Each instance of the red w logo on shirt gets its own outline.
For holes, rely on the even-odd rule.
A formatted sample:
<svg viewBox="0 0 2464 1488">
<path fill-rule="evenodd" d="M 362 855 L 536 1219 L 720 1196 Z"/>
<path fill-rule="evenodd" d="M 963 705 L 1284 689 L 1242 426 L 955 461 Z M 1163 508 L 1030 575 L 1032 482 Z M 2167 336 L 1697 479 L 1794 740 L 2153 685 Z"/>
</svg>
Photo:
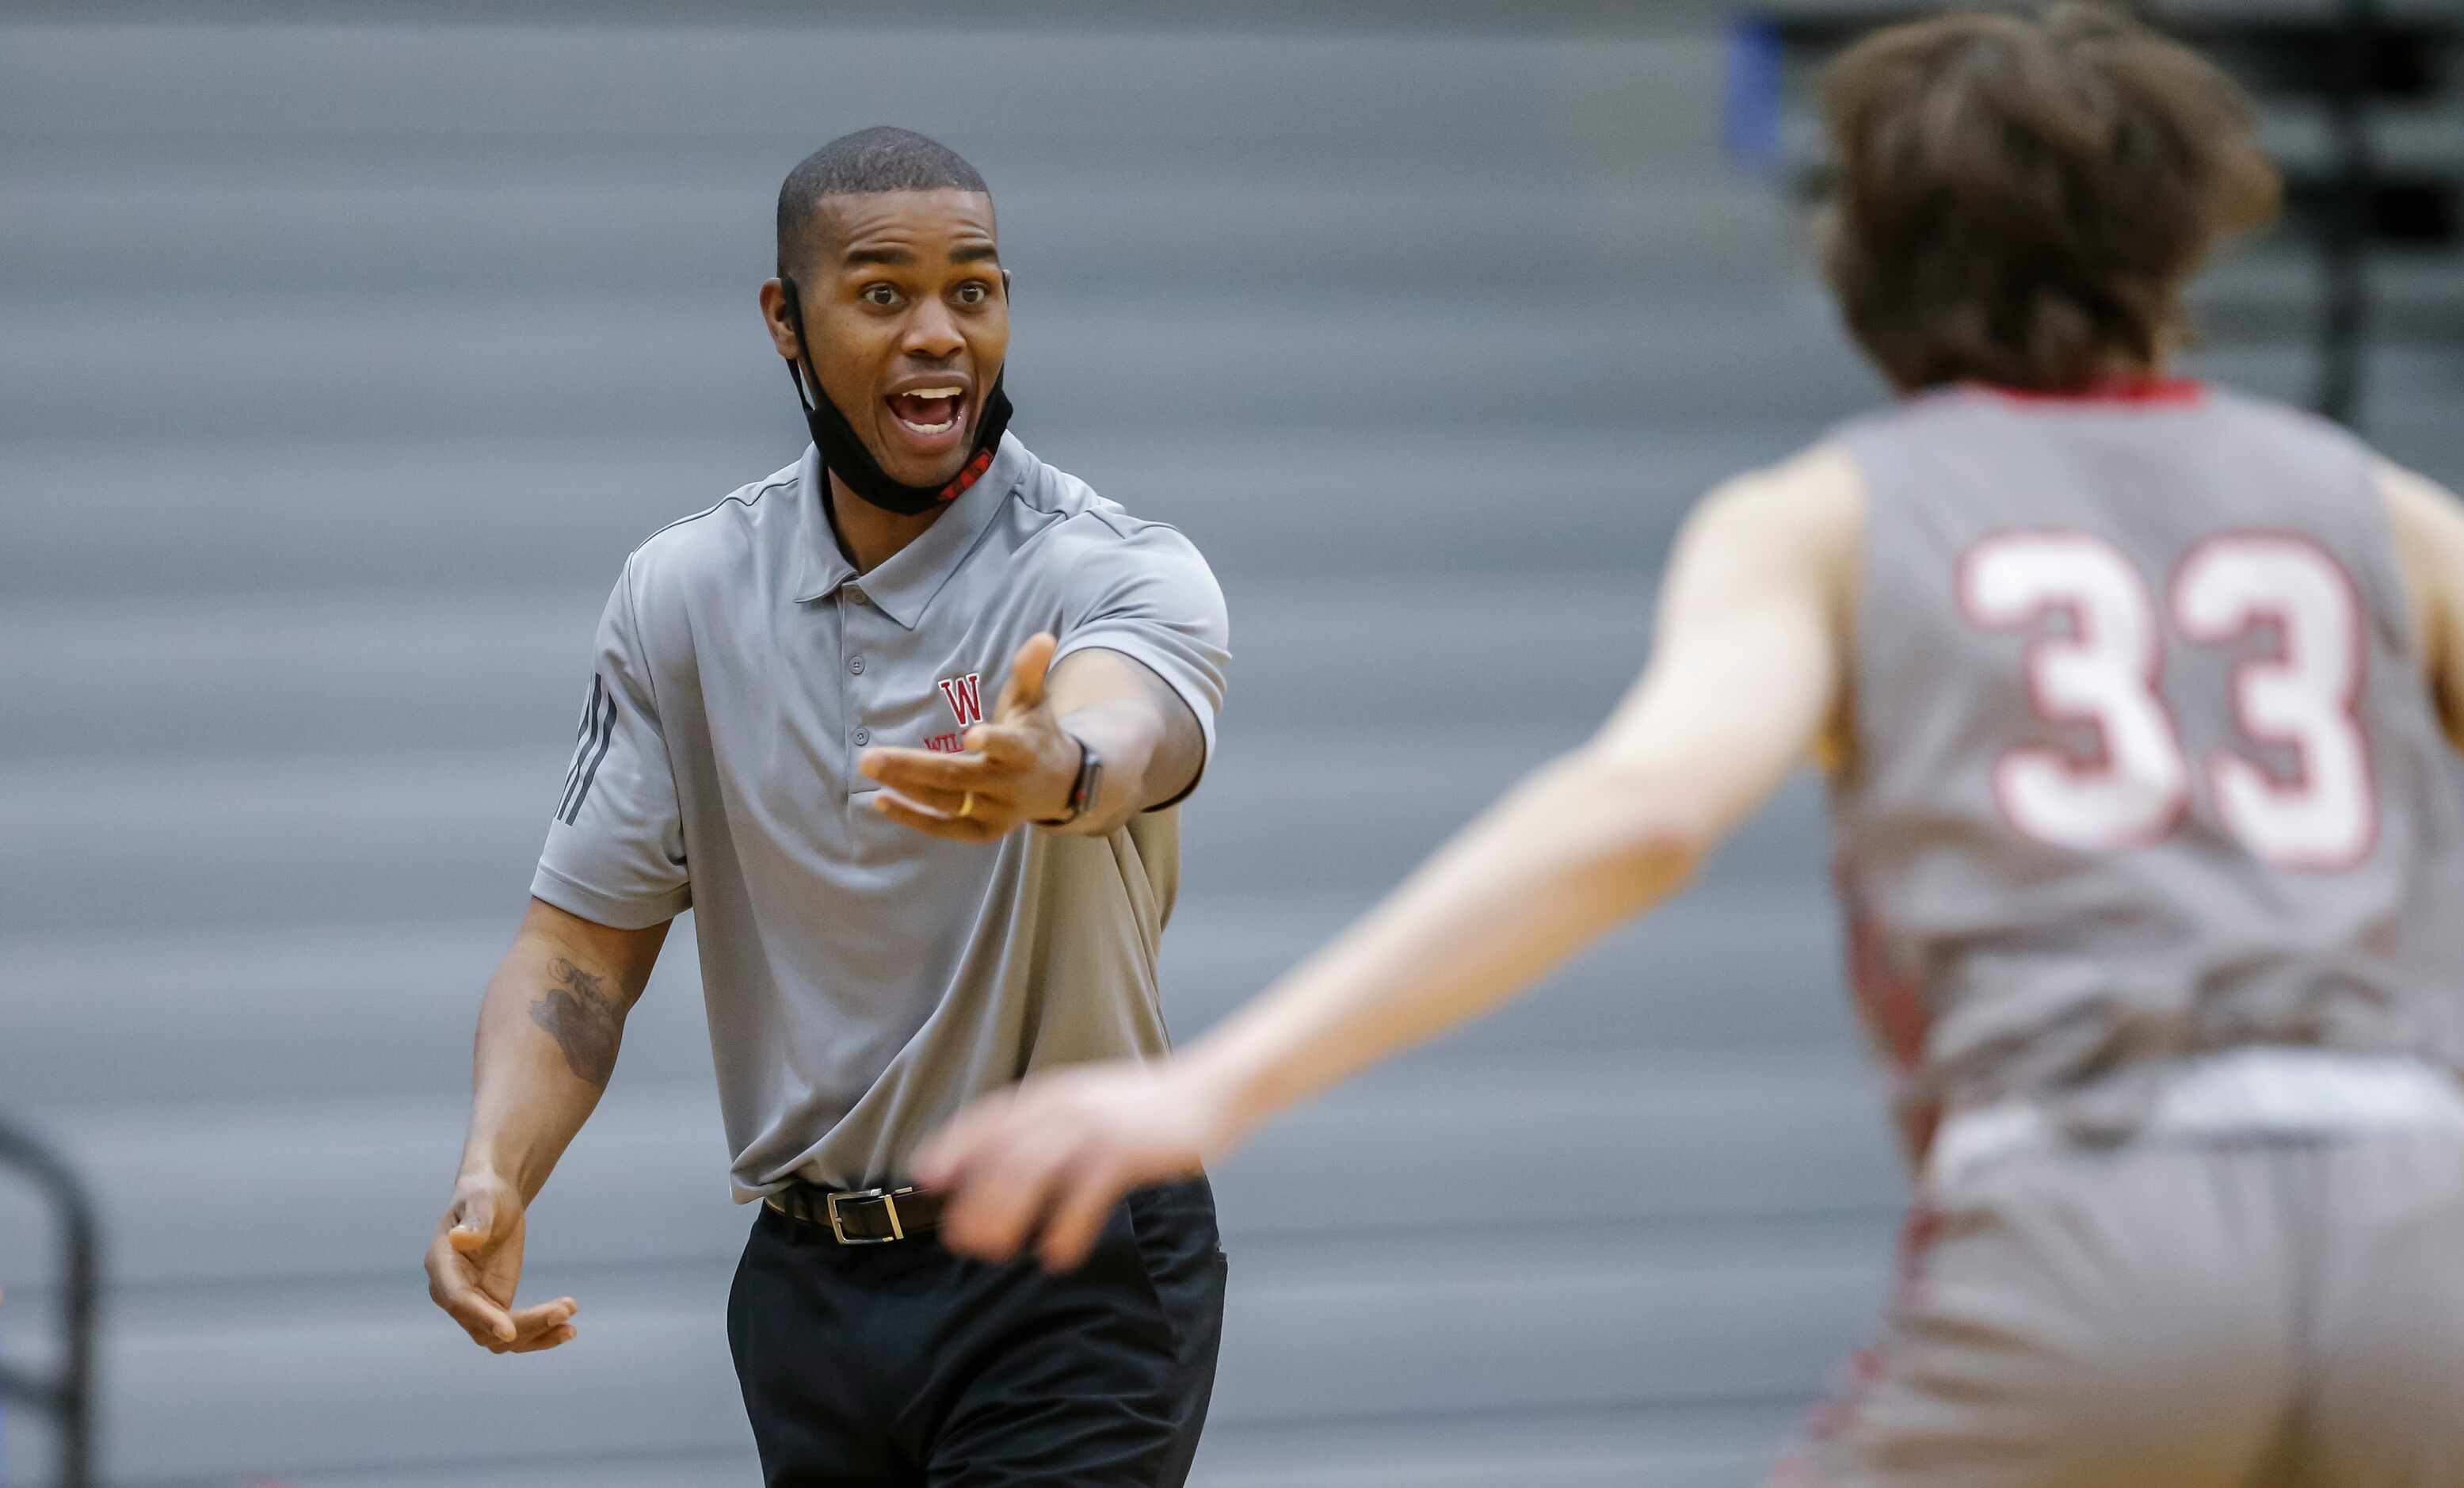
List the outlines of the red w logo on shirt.
<svg viewBox="0 0 2464 1488">
<path fill-rule="evenodd" d="M 983 717 L 980 696 L 980 673 L 968 673 L 964 677 L 940 680 L 937 685 L 956 716 L 959 730 L 964 730 L 981 722 Z"/>
</svg>

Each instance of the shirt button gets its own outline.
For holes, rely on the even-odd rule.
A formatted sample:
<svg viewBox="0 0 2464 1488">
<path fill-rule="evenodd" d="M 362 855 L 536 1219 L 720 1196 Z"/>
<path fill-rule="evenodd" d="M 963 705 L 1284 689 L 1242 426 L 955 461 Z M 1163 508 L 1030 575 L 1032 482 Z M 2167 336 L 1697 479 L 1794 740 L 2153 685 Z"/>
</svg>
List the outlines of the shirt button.
<svg viewBox="0 0 2464 1488">
<path fill-rule="evenodd" d="M 859 748 L 869 745 L 871 737 L 869 728 L 858 727 L 853 733 L 853 741 Z"/>
<path fill-rule="evenodd" d="M 848 667 L 851 673 L 861 675 L 865 670 L 866 664 L 863 657 L 858 656 L 850 659 Z"/>
<path fill-rule="evenodd" d="M 861 588 L 850 586 L 844 591 L 847 600 L 854 604 L 862 605 L 869 602 L 867 595 Z"/>
</svg>

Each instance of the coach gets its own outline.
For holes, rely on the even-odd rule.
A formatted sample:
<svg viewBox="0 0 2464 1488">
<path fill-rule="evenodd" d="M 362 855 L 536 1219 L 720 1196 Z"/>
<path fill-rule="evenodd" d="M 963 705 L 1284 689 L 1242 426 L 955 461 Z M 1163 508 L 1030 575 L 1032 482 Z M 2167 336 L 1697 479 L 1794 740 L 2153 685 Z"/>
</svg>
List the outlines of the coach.
<svg viewBox="0 0 2464 1488">
<path fill-rule="evenodd" d="M 481 1345 L 498 1353 L 548 1349 L 574 1338 L 572 1299 L 516 1307 L 527 1206 L 597 1102 L 672 917 L 693 907 L 737 1199 L 760 1203 L 728 1304 L 728 1334 L 768 1483 L 1157 1485 L 1183 1481 L 1212 1388 L 1224 1280 L 1211 1195 L 1202 1181 L 1137 1192 L 1113 1214 L 1091 1265 L 1067 1276 L 960 1258 L 936 1243 L 937 1198 L 904 1186 L 912 1148 L 966 1101 L 1045 1065 L 1166 1052 L 1155 966 L 1177 883 L 1177 804 L 1198 783 L 1223 692 L 1227 628 L 1221 593 L 1198 551 L 1175 530 L 1133 517 L 1007 434 L 1008 290 L 987 186 L 966 161 L 918 134 L 875 127 L 828 143 L 790 173 L 778 199 L 778 275 L 759 292 L 769 337 L 794 379 L 814 442 L 799 462 L 658 533 L 631 556 L 600 621 L 595 672 L 521 930 L 485 993 L 477 1032 L 473 1119 L 451 1201 L 426 1256 L 432 1298 Z"/>
</svg>

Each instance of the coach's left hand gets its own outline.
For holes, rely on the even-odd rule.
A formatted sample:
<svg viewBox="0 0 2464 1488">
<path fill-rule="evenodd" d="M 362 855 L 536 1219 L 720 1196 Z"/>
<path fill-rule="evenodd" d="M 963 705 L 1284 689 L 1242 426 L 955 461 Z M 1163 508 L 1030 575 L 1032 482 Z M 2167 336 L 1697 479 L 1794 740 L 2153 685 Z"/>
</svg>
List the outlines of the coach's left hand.
<svg viewBox="0 0 2464 1488">
<path fill-rule="evenodd" d="M 1080 743 L 1063 729 L 1047 699 L 1045 682 L 1057 644 L 1054 635 L 1041 632 L 1019 648 L 990 721 L 966 731 L 963 754 L 943 754 L 918 749 L 875 747 L 860 755 L 859 770 L 884 787 L 874 797 L 875 808 L 895 821 L 935 837 L 979 843 L 998 841 L 1022 824 L 1064 817 L 1080 766 Z"/>
</svg>

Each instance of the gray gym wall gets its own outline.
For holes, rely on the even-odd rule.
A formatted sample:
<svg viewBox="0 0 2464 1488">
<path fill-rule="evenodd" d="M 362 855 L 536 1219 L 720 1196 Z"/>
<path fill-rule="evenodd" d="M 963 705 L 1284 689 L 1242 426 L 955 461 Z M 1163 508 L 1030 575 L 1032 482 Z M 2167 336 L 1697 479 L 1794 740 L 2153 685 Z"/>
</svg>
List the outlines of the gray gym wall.
<svg viewBox="0 0 2464 1488">
<path fill-rule="evenodd" d="M 527 6 L 517 25 L 478 5 L 40 5 L 0 29 L 0 1107 L 56 1140 L 98 1186 L 109 1229 L 102 1458 L 114 1484 L 395 1488 L 747 1482 L 753 1468 L 719 1312 L 748 1214 L 730 1206 L 690 935 L 679 933 L 630 1028 L 613 1089 L 532 1214 L 528 1290 L 581 1298 L 578 1344 L 541 1358 L 488 1358 L 428 1304 L 418 1260 L 458 1155 L 474 1002 L 518 915 L 584 685 L 593 620 L 627 552 L 652 530 L 795 458 L 804 435 L 756 314 L 778 178 L 823 139 L 877 120 L 920 127 L 970 155 L 995 185 L 1016 297 L 1015 428 L 1044 456 L 1196 537 L 1229 594 L 1237 657 L 1220 759 L 1186 818 L 1186 889 L 1164 955 L 1175 1029 L 1199 1031 L 1349 918 L 1522 770 L 1585 735 L 1643 657 L 1656 567 L 1683 505 L 1723 474 L 1773 458 L 1880 394 L 1836 331 L 1780 189 L 1723 155 L 1724 16 L 1705 4 L 794 7 Z M 1744 1482 L 1867 1330 L 1889 1276 L 1902 1183 L 1840 990 L 1816 792 L 1799 781 L 1682 902 L 1515 1009 L 1274 1127 L 1219 1174 L 1234 1288 L 1204 1485 L 1707 1485 Z M 2464 349 L 2418 335 L 2372 351 L 2370 423 L 2395 452 L 2464 480 Z M 41 1366 L 56 1303 L 41 1212 L 0 1174 L 0 1359 Z M 2312 376 L 2299 337 L 2215 341 L 2198 369 L 2298 399 Z M 2244 254 L 2210 294 L 2298 304 L 2307 263 L 2282 245 Z M 51 1437 L 39 1416 L 0 1405 L 0 1483 L 44 1482 Z M 2464 303 L 2453 259 L 2388 270 L 2397 305 Z M 2317 120 L 2283 117 L 2271 137 L 2316 150 Z"/>
</svg>

